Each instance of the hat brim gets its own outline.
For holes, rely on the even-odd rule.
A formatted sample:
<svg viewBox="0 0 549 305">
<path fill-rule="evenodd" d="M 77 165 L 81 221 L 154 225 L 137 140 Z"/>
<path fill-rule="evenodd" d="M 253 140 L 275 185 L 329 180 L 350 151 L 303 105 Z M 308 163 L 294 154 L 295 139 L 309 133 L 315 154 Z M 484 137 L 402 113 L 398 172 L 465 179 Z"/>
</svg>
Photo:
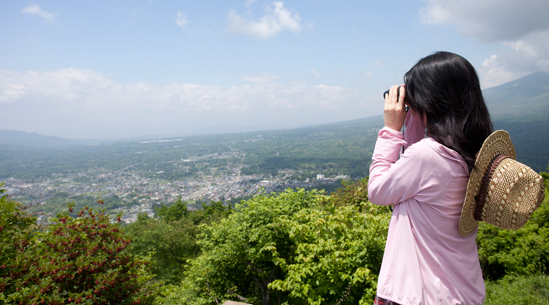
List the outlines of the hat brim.
<svg viewBox="0 0 549 305">
<path fill-rule="evenodd" d="M 502 130 L 497 130 L 485 139 L 476 159 L 474 168 L 471 171 L 468 182 L 465 199 L 460 218 L 459 225 L 460 234 L 464 237 L 468 236 L 477 229 L 479 221 L 476 220 L 474 216 L 476 202 L 474 197 L 478 194 L 484 174 L 494 157 L 500 154 L 503 154 L 515 160 L 516 160 L 516 151 L 508 133 Z"/>
</svg>

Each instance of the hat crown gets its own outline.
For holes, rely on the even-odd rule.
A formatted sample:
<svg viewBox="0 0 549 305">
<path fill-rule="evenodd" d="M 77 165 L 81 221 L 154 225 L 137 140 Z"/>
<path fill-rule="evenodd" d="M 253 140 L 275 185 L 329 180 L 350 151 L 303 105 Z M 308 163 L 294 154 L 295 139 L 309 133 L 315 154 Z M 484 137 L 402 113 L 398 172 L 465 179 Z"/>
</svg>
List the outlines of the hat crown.
<svg viewBox="0 0 549 305">
<path fill-rule="evenodd" d="M 486 196 L 486 201 L 482 210 L 481 220 L 504 229 L 518 229 L 524 225 L 543 200 L 544 192 L 543 178 L 529 167 L 511 158 L 507 158 L 500 163 L 496 168 L 488 185 Z"/>
<path fill-rule="evenodd" d="M 543 178 L 529 167 L 516 161 L 516 151 L 508 133 L 499 129 L 486 138 L 479 152 L 468 181 L 465 199 L 459 223 L 459 231 L 462 236 L 468 236 L 477 229 L 479 220 L 481 220 L 505 229 L 517 229 L 523 226 L 535 210 L 543 202 L 545 190 Z M 495 165 L 494 161 L 500 154 L 509 157 L 498 163 L 491 176 L 490 173 Z M 488 170 L 488 188 L 482 185 Z M 481 192 L 481 185 L 484 190 Z"/>
</svg>

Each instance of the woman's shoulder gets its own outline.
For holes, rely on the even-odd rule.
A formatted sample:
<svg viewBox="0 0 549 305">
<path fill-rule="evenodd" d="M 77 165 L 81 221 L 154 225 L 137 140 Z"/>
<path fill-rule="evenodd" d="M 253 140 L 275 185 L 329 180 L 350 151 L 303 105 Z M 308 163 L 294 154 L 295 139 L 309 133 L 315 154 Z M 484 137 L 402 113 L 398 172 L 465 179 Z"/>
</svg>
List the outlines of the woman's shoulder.
<svg viewBox="0 0 549 305">
<path fill-rule="evenodd" d="M 429 158 L 430 162 L 437 163 L 445 163 L 443 164 L 451 163 L 456 165 L 464 170 L 468 176 L 468 168 L 467 164 L 458 152 L 438 142 L 432 138 L 425 138 L 411 146 L 407 149 L 413 148 L 411 149 L 417 148 L 415 152 L 411 151 L 416 154 L 421 156 L 423 158 Z"/>
<path fill-rule="evenodd" d="M 436 153 L 435 149 L 434 149 L 432 144 L 428 143 L 433 140 L 429 138 L 424 138 L 419 141 L 414 143 L 405 149 L 405 154 L 409 154 L 418 157 L 423 157 L 428 156 L 431 154 Z"/>
<path fill-rule="evenodd" d="M 465 162 L 459 153 L 452 149 L 443 145 L 432 138 L 425 138 L 408 147 L 404 152 L 416 156 L 416 157 L 431 158 L 434 156 L 439 156 L 445 158 L 454 160 L 457 162 L 463 162 L 465 165 Z"/>
</svg>

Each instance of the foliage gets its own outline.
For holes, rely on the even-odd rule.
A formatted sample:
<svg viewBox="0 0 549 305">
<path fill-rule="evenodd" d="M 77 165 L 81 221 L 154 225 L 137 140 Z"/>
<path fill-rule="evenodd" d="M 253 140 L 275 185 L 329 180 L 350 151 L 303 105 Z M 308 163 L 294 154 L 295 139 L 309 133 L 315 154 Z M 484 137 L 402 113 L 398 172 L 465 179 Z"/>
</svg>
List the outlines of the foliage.
<svg viewBox="0 0 549 305">
<path fill-rule="evenodd" d="M 368 178 L 362 178 L 355 181 L 342 181 L 343 188 L 336 189 L 335 193 L 332 194 L 331 200 L 334 204 L 339 205 L 343 205 L 350 204 L 358 206 L 364 206 L 368 202 L 367 191 Z"/>
<path fill-rule="evenodd" d="M 363 202 L 359 204 L 347 205 L 334 204 L 330 199 L 327 204 L 307 209 L 303 209 L 292 215 L 285 215 L 280 217 L 280 230 L 286 232 L 295 247 L 294 255 L 288 260 L 281 260 L 279 264 L 287 275 L 284 279 L 274 281 L 269 287 L 290 293 L 288 304 L 371 304 L 375 296 L 377 284 L 377 280 L 383 254 L 390 215 L 386 213 L 378 215 L 370 213 L 360 213 L 361 209 L 366 210 L 370 204 Z"/>
<path fill-rule="evenodd" d="M 197 227 L 189 219 L 183 216 L 189 215 L 186 205 L 180 200 L 168 208 L 163 206 L 157 211 L 160 218 L 150 218 L 145 214 L 139 214 L 136 222 L 126 226 L 125 230 L 132 238 L 130 249 L 132 253 L 143 255 L 150 253 L 154 262 L 153 272 L 159 279 L 169 283 L 177 283 L 181 281 L 183 272 L 187 259 L 194 257 L 199 253 L 199 248 L 196 244 Z"/>
<path fill-rule="evenodd" d="M 354 304 L 371 302 L 375 293 L 377 277 L 382 258 L 389 214 L 361 214 L 360 210 L 367 210 L 366 204 L 346 204 L 333 202 L 331 198 L 315 190 L 307 191 L 300 189 L 294 191 L 289 189 L 282 193 L 257 196 L 236 206 L 236 212 L 217 223 L 202 226 L 203 233 L 198 243 L 202 248 L 202 254 L 191 262 L 180 290 L 171 292 L 181 297 L 181 302 L 187 304 L 214 304 L 223 300 L 239 300 L 254 304 L 314 304 L 327 303 Z"/>
<path fill-rule="evenodd" d="M 545 274 L 549 274 L 549 191 L 546 187 L 546 194 L 545 199 L 541 206 L 535 211 L 529 221 L 521 228 L 515 231 L 511 230 L 503 230 L 483 222 L 480 223 L 477 238 L 477 243 L 479 252 L 479 256 L 484 278 L 491 280 L 497 280 L 502 278 L 507 275 L 522 275 Z"/>
<path fill-rule="evenodd" d="M 486 281 L 486 296 L 484 305 L 510 305 L 521 304 L 542 305 L 549 304 L 549 275 L 529 275 L 531 276 L 506 277 L 496 282 Z"/>
<path fill-rule="evenodd" d="M 73 209 L 73 204 L 68 204 L 69 211 L 58 214 L 53 223 L 44 232 L 36 232 L 32 239 L 23 239 L 13 244 L 17 255 L 14 260 L 2 261 L 2 265 L 10 271 L 0 277 L 0 297 L 4 302 L 22 304 L 38 303 L 57 304 L 73 303 L 78 304 L 150 304 L 154 297 L 154 285 L 149 284 L 152 277 L 148 272 L 148 259 L 132 256 L 126 248 L 130 241 L 120 229 L 118 223 L 111 223 L 104 210 L 85 208 L 78 213 L 78 218 L 69 217 Z"/>
<path fill-rule="evenodd" d="M 174 305 L 189 304 L 185 300 L 186 298 L 183 290 L 179 285 L 165 284 L 157 289 L 158 294 L 154 300 L 153 305 Z"/>
<path fill-rule="evenodd" d="M 18 253 L 16 245 L 23 243 L 26 244 L 30 242 L 38 228 L 35 224 L 37 219 L 26 214 L 25 207 L 18 203 L 7 199 L 7 195 L 3 195 L 5 191 L 4 189 L 0 189 L 0 273 L 0 279 L 8 277 L 10 272 L 9 266 L 6 266 L 5 262 L 11 262 L 16 259 Z M 0 290 L 1 292 L 5 287 L 3 280 L 0 280 Z"/>
<path fill-rule="evenodd" d="M 336 190 L 329 199 L 336 205 L 353 205 L 360 209 L 360 211 L 376 215 L 390 214 L 392 210 L 387 206 L 380 206 L 369 204 L 367 189 L 368 182 L 368 178 L 361 178 L 355 181 L 341 181 L 344 187 L 336 189 Z"/>
<path fill-rule="evenodd" d="M 216 300 L 227 299 L 233 299 L 238 295 L 244 296 L 251 303 L 271 304 L 273 291 L 267 287 L 272 281 L 283 276 L 281 268 L 275 263 L 282 257 L 287 260 L 293 250 L 293 245 L 289 242 L 288 235 L 276 230 L 279 216 L 284 215 L 291 215 L 303 208 L 319 202 L 321 198 L 315 192 L 307 193 L 301 190 L 297 192 L 289 191 L 274 196 L 259 196 L 235 206 L 237 211 L 218 223 L 214 223 L 209 226 L 202 226 L 203 232 L 199 243 L 204 253 L 192 262 L 187 273 L 186 284 L 191 294 L 197 297 L 192 303 L 201 304 L 215 304 Z M 275 297 L 282 296 L 275 293 Z"/>
<path fill-rule="evenodd" d="M 159 217 L 168 222 L 176 221 L 188 216 L 189 212 L 186 203 L 181 200 L 181 197 L 179 197 L 178 200 L 168 207 L 168 206 L 162 204 L 157 210 L 156 208 L 156 213 Z"/>
<path fill-rule="evenodd" d="M 158 279 L 168 283 L 177 283 L 181 281 L 184 268 L 188 260 L 194 257 L 198 254 L 200 249 L 196 244 L 197 227 L 190 221 L 186 218 L 179 219 L 171 222 L 167 222 L 160 219 L 147 217 L 146 214 L 140 214 L 136 222 L 127 226 L 126 231 L 132 238 L 132 242 L 130 245 L 130 250 L 133 254 L 140 255 L 145 255 L 150 254 L 153 261 L 152 271 Z"/>
<path fill-rule="evenodd" d="M 154 263 L 152 271 L 158 279 L 170 284 L 179 284 L 183 278 L 183 273 L 190 259 L 195 258 L 200 252 L 200 248 L 196 243 L 198 232 L 198 224 L 215 222 L 224 217 L 232 210 L 219 202 L 213 202 L 208 205 L 203 204 L 201 210 L 189 211 L 186 204 L 179 199 L 169 206 L 162 205 L 156 210 L 157 218 L 150 218 L 145 214 L 139 214 L 136 222 L 128 225 L 125 230 L 132 238 L 129 251 L 137 255 L 145 255 L 150 254 Z"/>
</svg>

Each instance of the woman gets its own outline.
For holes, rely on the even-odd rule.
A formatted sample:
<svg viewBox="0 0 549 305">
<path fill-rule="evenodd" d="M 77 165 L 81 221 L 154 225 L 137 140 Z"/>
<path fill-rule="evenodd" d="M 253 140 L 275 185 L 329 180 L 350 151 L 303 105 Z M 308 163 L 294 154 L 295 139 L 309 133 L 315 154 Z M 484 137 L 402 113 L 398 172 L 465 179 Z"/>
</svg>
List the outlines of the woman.
<svg viewBox="0 0 549 305">
<path fill-rule="evenodd" d="M 472 65 L 461 56 L 447 52 L 438 52 L 422 59 L 404 75 L 405 86 L 393 86 L 385 97 L 384 121 L 386 125 L 379 133 L 372 159 L 368 189 L 368 195 L 371 202 L 378 205 L 394 205 L 379 279 L 375 304 L 398 304 L 407 305 L 430 304 L 483 304 L 485 291 L 474 234 L 464 237 L 460 235 L 458 225 L 465 195 L 469 173 L 474 165 L 476 154 L 493 129 L 489 114 L 483 98 L 477 74 Z M 400 131 L 405 124 L 404 136 Z"/>
</svg>

